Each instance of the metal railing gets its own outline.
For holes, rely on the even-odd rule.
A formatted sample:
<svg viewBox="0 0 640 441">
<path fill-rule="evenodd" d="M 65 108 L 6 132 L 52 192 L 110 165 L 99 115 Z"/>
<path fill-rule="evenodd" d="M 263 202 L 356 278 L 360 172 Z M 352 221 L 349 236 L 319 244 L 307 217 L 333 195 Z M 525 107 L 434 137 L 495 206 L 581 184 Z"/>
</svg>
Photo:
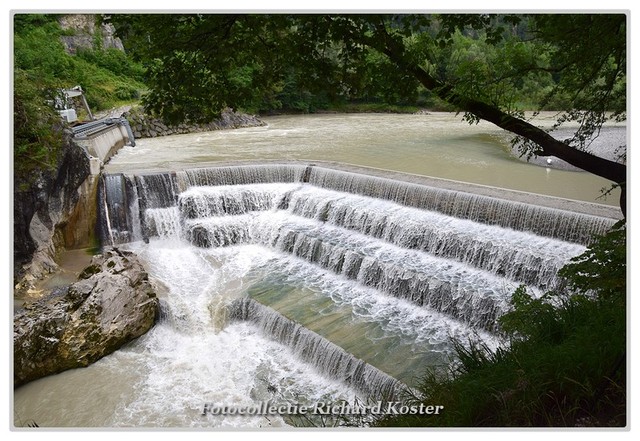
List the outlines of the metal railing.
<svg viewBox="0 0 640 441">
<path fill-rule="evenodd" d="M 123 117 L 118 118 L 107 118 L 90 122 L 75 126 L 71 128 L 75 138 L 82 139 L 86 139 L 97 135 L 115 126 L 124 126 L 126 130 L 130 146 L 135 146 L 135 139 L 129 123 L 127 119 Z"/>
</svg>

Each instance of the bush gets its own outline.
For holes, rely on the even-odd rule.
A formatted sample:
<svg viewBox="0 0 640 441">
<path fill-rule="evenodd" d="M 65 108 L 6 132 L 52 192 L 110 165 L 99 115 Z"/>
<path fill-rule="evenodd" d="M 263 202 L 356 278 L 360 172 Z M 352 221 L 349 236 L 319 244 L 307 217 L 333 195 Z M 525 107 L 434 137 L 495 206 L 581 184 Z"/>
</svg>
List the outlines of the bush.
<svg viewBox="0 0 640 441">
<path fill-rule="evenodd" d="M 125 101 L 139 99 L 140 97 L 140 91 L 136 88 L 128 84 L 122 83 L 117 85 L 114 94 L 117 99 Z"/>
<path fill-rule="evenodd" d="M 144 67 L 140 64 L 135 62 L 123 52 L 114 48 L 110 48 L 105 50 L 79 50 L 76 56 L 80 59 L 87 61 L 89 63 L 106 70 L 116 75 L 130 78 L 142 83 L 144 79 Z"/>
</svg>

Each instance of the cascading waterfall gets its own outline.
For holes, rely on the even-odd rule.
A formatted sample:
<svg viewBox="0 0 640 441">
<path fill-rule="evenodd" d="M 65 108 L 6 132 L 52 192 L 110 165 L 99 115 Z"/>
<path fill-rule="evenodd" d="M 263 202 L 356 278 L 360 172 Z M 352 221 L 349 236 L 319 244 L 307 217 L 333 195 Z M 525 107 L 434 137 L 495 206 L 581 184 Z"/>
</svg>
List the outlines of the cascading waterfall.
<svg viewBox="0 0 640 441">
<path fill-rule="evenodd" d="M 164 208 L 175 204 L 179 193 L 193 187 L 235 185 L 263 183 L 304 182 L 313 186 L 395 202 L 403 206 L 418 208 L 484 224 L 502 226 L 513 230 L 530 232 L 541 236 L 584 245 L 588 244 L 592 235 L 605 233 L 616 221 L 612 219 L 571 212 L 434 187 L 314 166 L 277 164 L 273 165 L 230 166 L 187 170 L 175 173 L 135 175 L 140 201 L 141 214 L 148 208 Z M 111 193 L 120 191 L 112 185 L 103 182 L 103 190 L 109 199 Z M 103 235 L 103 241 L 108 244 L 110 239 Z M 123 177 L 127 181 L 133 178 Z"/>
<path fill-rule="evenodd" d="M 178 205 L 183 216 L 188 219 L 202 218 L 211 216 L 236 215 L 256 211 L 264 211 L 279 208 L 286 208 L 290 195 L 296 190 L 300 188 L 300 184 L 263 184 L 258 186 L 240 186 L 194 187 L 182 193 L 179 198 Z"/>
<path fill-rule="evenodd" d="M 366 395 L 385 394 L 396 397 L 402 387 L 397 378 L 408 384 L 424 365 L 446 363 L 453 353 L 448 337 L 467 342 L 476 337 L 497 346 L 497 318 L 509 309 L 510 295 L 520 283 L 528 285 L 534 294 L 563 287 L 556 272 L 572 257 L 582 253 L 591 235 L 605 232 L 615 220 L 303 164 L 219 167 L 146 175 L 106 175 L 101 186 L 103 243 L 119 243 L 145 240 L 148 245 L 137 245 L 138 252 L 160 262 L 164 257 L 154 254 L 154 244 L 162 244 L 164 256 L 185 249 L 207 265 L 186 277 L 196 277 L 189 289 L 171 290 L 164 304 L 175 319 L 191 314 L 214 317 L 216 331 L 235 328 L 220 318 L 226 310 L 232 319 L 256 327 L 260 333 L 290 348 L 296 357 L 332 379 L 340 381 Z M 165 265 L 155 276 L 171 286 L 175 278 Z M 192 305 L 191 296 L 209 300 Z"/>
<path fill-rule="evenodd" d="M 271 165 L 254 165 L 189 169 L 178 173 L 178 178 L 182 189 L 191 186 L 208 186 L 235 185 L 251 183 L 274 183 L 307 182 L 309 178 L 310 168 L 305 165 L 284 165 L 275 164 Z"/>
<path fill-rule="evenodd" d="M 180 213 L 177 207 L 169 207 L 165 208 L 150 208 L 145 211 L 145 223 L 146 237 L 151 236 L 155 236 L 165 238 L 173 238 L 178 239 L 180 236 L 180 228 L 181 222 Z"/>
<path fill-rule="evenodd" d="M 349 172 L 339 171 L 314 166 L 308 183 L 321 187 L 394 201 L 404 205 L 438 212 L 459 218 L 533 233 L 570 242 L 585 243 L 589 241 L 593 233 L 604 233 L 612 224 L 609 219 L 600 218 L 517 202 L 498 199 L 475 194 L 423 186 L 379 177 L 365 176 Z"/>
<path fill-rule="evenodd" d="M 406 395 L 408 391 L 407 387 L 395 379 L 348 353 L 338 346 L 292 321 L 254 300 L 245 298 L 237 300 L 229 306 L 229 317 L 233 320 L 253 321 L 261 330 L 277 341 L 291 348 L 301 359 L 314 365 L 324 374 L 350 385 L 372 400 L 395 401 Z"/>
<path fill-rule="evenodd" d="M 171 173 L 157 173 L 159 174 L 140 175 L 136 175 L 135 178 L 139 196 L 143 204 L 141 204 L 141 209 L 144 210 L 151 208 L 163 208 L 175 206 L 178 192 L 176 178 L 175 174 Z"/>
<path fill-rule="evenodd" d="M 99 227 L 101 238 L 103 244 L 121 244 L 136 241 L 158 234 L 156 230 L 153 215 L 159 209 L 175 207 L 177 200 L 177 190 L 174 174 L 162 173 L 161 174 L 128 176 L 122 174 L 104 175 L 101 181 L 98 194 L 100 203 L 99 218 Z"/>
<path fill-rule="evenodd" d="M 199 246 L 215 247 L 244 243 L 258 243 L 285 253 L 293 255 L 388 294 L 447 314 L 473 326 L 485 329 L 493 329 L 498 315 L 506 310 L 508 295 L 518 286 L 513 282 L 502 284 L 503 280 L 467 265 L 436 257 L 417 251 L 404 249 L 384 242 L 374 240 L 364 235 L 325 225 L 317 221 L 302 219 L 281 211 L 276 213 L 252 214 L 236 216 L 226 216 L 187 223 L 186 235 L 191 242 Z"/>
<path fill-rule="evenodd" d="M 109 243 L 116 244 L 129 242 L 141 239 L 141 225 L 139 215 L 140 209 L 137 188 L 129 178 L 121 174 L 103 175 L 98 191 L 98 198 L 100 206 L 98 223 L 103 243 Z"/>
<path fill-rule="evenodd" d="M 456 260 L 507 278 L 540 287 L 554 288 L 557 283 L 556 274 L 568 258 L 580 253 L 584 247 L 510 229 L 500 228 L 450 216 L 443 216 L 436 212 L 421 210 L 373 198 L 343 194 L 339 196 L 334 192 L 305 188 L 293 193 L 289 203 L 289 208 L 293 214 L 314 219 L 377 238 L 403 248 L 419 250 L 435 256 Z"/>
</svg>

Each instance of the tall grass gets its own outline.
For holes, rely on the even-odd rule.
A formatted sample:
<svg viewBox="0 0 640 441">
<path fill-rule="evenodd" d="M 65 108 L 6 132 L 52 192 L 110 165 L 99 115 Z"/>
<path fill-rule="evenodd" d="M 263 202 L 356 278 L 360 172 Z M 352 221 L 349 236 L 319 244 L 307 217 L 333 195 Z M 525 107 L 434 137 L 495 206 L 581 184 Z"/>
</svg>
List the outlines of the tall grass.
<svg viewBox="0 0 640 441">
<path fill-rule="evenodd" d="M 15 16 L 14 53 L 14 67 L 17 72 L 26 72 L 36 75 L 42 80 L 60 87 L 73 87 L 79 84 L 85 92 L 89 104 L 96 110 L 106 109 L 127 101 L 137 100 L 146 88 L 143 82 L 144 69 L 142 65 L 135 62 L 123 52 L 115 49 L 104 49 L 97 47 L 78 51 L 77 55 L 70 55 L 66 53 L 60 38 L 63 34 L 55 15 L 42 15 L 20 14 Z M 20 83 L 15 84 L 16 93 L 20 93 Z"/>
</svg>

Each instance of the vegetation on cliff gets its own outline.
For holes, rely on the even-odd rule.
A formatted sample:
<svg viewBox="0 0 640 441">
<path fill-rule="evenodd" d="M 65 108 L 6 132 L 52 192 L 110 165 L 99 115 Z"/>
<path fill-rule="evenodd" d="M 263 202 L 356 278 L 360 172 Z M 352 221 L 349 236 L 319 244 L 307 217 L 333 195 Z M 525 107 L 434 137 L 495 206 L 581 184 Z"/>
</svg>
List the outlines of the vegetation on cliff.
<svg viewBox="0 0 640 441">
<path fill-rule="evenodd" d="M 16 187 L 24 189 L 43 171 L 55 169 L 58 163 L 62 141 L 63 122 L 53 107 L 61 89 L 81 86 L 91 109 L 96 111 L 113 107 L 138 99 L 146 87 L 143 82 L 143 69 L 141 65 L 132 61 L 127 55 L 116 49 L 102 49 L 99 45 L 92 49 L 83 49 L 72 55 L 66 52 L 61 37 L 74 31 L 63 31 L 59 23 L 59 15 L 27 14 L 15 14 L 14 22 L 14 168 Z M 81 114 L 80 118 L 87 118 Z"/>
</svg>

